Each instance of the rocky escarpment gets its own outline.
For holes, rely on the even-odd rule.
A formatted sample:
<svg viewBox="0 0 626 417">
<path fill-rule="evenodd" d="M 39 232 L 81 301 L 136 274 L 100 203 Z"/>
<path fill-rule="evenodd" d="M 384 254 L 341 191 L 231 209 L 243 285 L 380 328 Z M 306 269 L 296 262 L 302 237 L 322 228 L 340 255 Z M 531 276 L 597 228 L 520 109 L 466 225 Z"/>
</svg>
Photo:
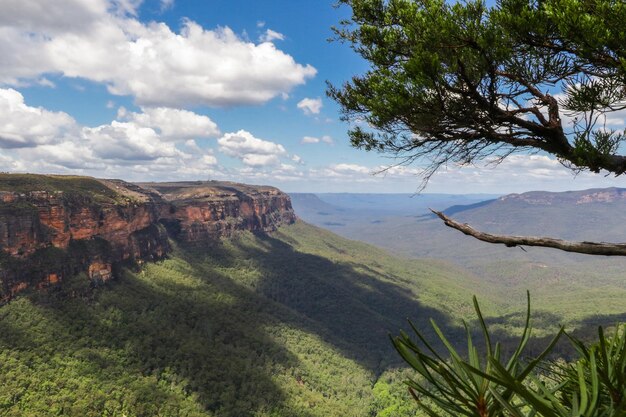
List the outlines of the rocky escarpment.
<svg viewBox="0 0 626 417">
<path fill-rule="evenodd" d="M 266 233 L 275 230 L 280 224 L 293 222 L 295 218 L 289 197 L 277 189 L 270 187 L 256 187 L 233 183 L 203 182 L 131 184 L 117 180 L 101 180 L 83 177 L 44 176 L 25 174 L 0 174 L 0 300 L 6 300 L 27 287 L 57 284 L 66 277 L 84 271 L 93 282 L 106 281 L 114 277 L 116 266 L 125 261 L 137 263 L 160 258 L 166 255 L 169 249 L 168 237 L 198 244 L 229 236 L 240 229 Z"/>
<path fill-rule="evenodd" d="M 162 223 L 166 225 L 172 235 L 185 242 L 203 242 L 219 237 L 227 237 L 237 230 L 247 230 L 255 232 L 269 232 L 275 230 L 277 226 L 283 223 L 292 223 L 295 219 L 290 198 L 284 193 L 273 187 L 254 186 L 224 182 L 186 182 L 182 183 L 145 183 L 140 186 L 155 193 L 168 203 L 161 205 L 159 216 Z"/>
</svg>

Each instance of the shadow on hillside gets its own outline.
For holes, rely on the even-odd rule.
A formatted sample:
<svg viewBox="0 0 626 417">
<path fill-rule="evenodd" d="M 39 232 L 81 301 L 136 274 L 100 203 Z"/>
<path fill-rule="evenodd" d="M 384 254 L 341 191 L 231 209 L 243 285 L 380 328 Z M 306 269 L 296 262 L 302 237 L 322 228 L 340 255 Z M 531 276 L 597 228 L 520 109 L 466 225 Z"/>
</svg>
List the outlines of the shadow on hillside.
<svg viewBox="0 0 626 417">
<path fill-rule="evenodd" d="M 492 343 L 500 342 L 502 347 L 501 352 L 503 358 L 507 359 L 514 353 L 518 346 L 520 341 L 526 318 L 526 310 L 521 308 L 519 312 L 505 314 L 498 317 L 489 317 L 485 318 L 486 325 L 490 330 Z M 544 311 L 536 311 L 531 309 L 531 337 L 528 342 L 522 356 L 523 359 L 529 360 L 536 357 L 542 353 L 550 343 L 559 330 L 560 323 L 562 319 L 559 315 Z M 568 341 L 566 337 L 561 337 L 558 342 L 552 350 L 548 358 L 563 358 L 568 359 L 574 356 L 575 351 Z M 476 335 L 480 337 L 482 343 L 482 333 Z M 537 333 L 543 334 L 539 337 Z"/>
<path fill-rule="evenodd" d="M 33 337 L 6 320 L 0 320 L 0 344 L 16 351 L 27 351 L 36 356 L 59 355 L 80 360 L 80 378 L 92 381 L 96 387 L 103 383 L 122 389 L 131 381 L 132 389 L 126 392 L 125 404 L 137 403 L 139 411 L 133 409 L 137 415 L 201 415 L 197 412 L 188 414 L 176 408 L 179 404 L 172 394 L 177 391 L 216 416 L 239 417 L 274 414 L 280 411 L 282 415 L 313 416 L 301 407 L 291 408 L 288 396 L 272 379 L 278 370 L 297 369 L 298 361 L 285 347 L 280 345 L 264 331 L 264 326 L 278 321 L 271 316 L 272 311 L 251 292 L 230 282 L 228 278 L 213 271 L 207 279 L 209 286 L 196 282 L 183 281 L 175 277 L 194 271 L 185 264 L 171 270 L 171 277 L 155 277 L 155 282 L 149 282 L 125 270 L 119 281 L 110 283 L 105 289 L 98 290 L 94 301 L 71 299 L 61 292 L 31 295 L 31 300 L 56 327 Z M 104 401 L 99 409 L 94 397 L 94 410 L 103 411 Z M 297 374 L 293 372 L 293 386 L 298 387 Z M 101 415 L 84 411 L 84 416 Z M 137 382 L 137 374 L 147 378 Z"/>
<path fill-rule="evenodd" d="M 578 322 L 576 328 L 572 333 L 573 336 L 582 340 L 587 343 L 595 343 L 598 339 L 598 327 L 601 326 L 605 329 L 605 334 L 610 335 L 616 325 L 622 324 L 626 324 L 626 312 L 618 314 L 602 315 L 600 314 L 586 318 Z"/>
<path fill-rule="evenodd" d="M 401 365 L 402 361 L 389 340 L 389 334 L 396 335 L 403 328 L 409 328 L 406 318 L 410 319 L 433 340 L 434 334 L 429 322 L 432 317 L 453 342 L 461 342 L 464 334 L 458 325 L 452 325 L 451 318 L 443 312 L 422 305 L 412 292 L 390 282 L 395 279 L 399 284 L 402 278 L 378 272 L 366 267 L 364 272 L 357 271 L 353 265 L 334 262 L 326 258 L 296 251 L 292 246 L 284 241 L 268 236 L 258 236 L 256 241 L 259 245 L 236 244 L 240 254 L 237 258 L 252 259 L 262 272 L 262 278 L 255 285 L 256 293 L 289 309 L 273 311 L 280 319 L 309 332 L 317 334 L 325 341 L 341 351 L 343 355 L 357 361 L 377 375 L 390 365 Z M 203 255 L 226 265 L 234 258 L 212 251 Z M 200 268 L 198 273 L 208 277 L 212 271 Z M 198 266 L 208 262 L 196 262 Z"/>
<path fill-rule="evenodd" d="M 263 276 L 254 288 L 255 292 L 290 310 L 274 310 L 274 314 L 282 320 L 309 332 L 317 334 L 347 357 L 355 360 L 377 375 L 390 366 L 406 366 L 393 347 L 388 336 L 399 334 L 401 329 L 409 330 L 407 319 L 411 320 L 431 344 L 443 352 L 443 347 L 430 324 L 430 319 L 434 320 L 451 343 L 464 355 L 467 343 L 466 334 L 459 319 L 439 310 L 425 306 L 418 301 L 418 295 L 400 286 L 406 277 L 395 276 L 391 273 L 378 271 L 364 265 L 355 266 L 348 263 L 334 262 L 326 258 L 297 251 L 287 239 L 281 240 L 268 236 L 257 236 L 255 245 L 236 244 L 239 255 L 234 257 L 218 248 L 204 255 L 225 266 L 233 267 L 232 259 L 249 259 L 259 266 Z M 494 340 L 501 342 L 503 358 L 508 358 L 517 348 L 519 337 L 510 333 L 512 329 L 521 332 L 526 317 L 523 311 L 486 319 Z M 551 328 L 556 335 L 561 317 L 545 311 L 530 311 L 534 328 L 543 330 L 544 335 L 532 337 L 523 353 L 526 358 L 533 358 L 540 354 L 552 340 Z M 552 357 L 574 358 L 575 351 L 566 338 L 562 338 L 553 351 Z M 478 324 L 470 325 L 475 343 L 481 348 L 483 340 Z M 325 242 L 327 247 L 343 254 L 342 249 Z M 207 276 L 212 272 L 199 268 L 197 274 Z M 292 311 L 298 312 L 297 316 L 291 315 Z M 196 262 L 201 266 L 207 262 Z"/>
<path fill-rule="evenodd" d="M 313 416 L 302 407 L 292 408 L 294 394 L 300 403 L 310 397 L 298 358 L 279 339 L 300 337 L 283 331 L 290 326 L 318 336 L 330 345 L 376 374 L 390 366 L 403 364 L 387 337 L 409 327 L 405 319 L 410 318 L 429 340 L 438 340 L 428 321 L 433 318 L 449 339 L 464 351 L 465 333 L 454 319 L 444 312 L 422 305 L 415 294 L 399 285 L 404 278 L 363 266 L 331 261 L 327 258 L 296 251 L 287 239 L 281 240 L 268 236 L 257 236 L 253 245 L 234 240 L 228 247 L 219 244 L 209 247 L 180 249 L 177 253 L 184 261 L 175 259 L 149 271 L 151 279 L 126 272 L 104 290 L 98 290 L 95 301 L 69 300 L 60 294 L 32 297 L 39 307 L 56 322 L 61 330 L 47 341 L 31 340 L 23 331 L 0 319 L 0 342 L 13 348 L 73 355 L 80 349 L 88 349 L 90 354 L 82 356 L 85 376 L 97 382 L 105 376 L 120 386 L 129 383 L 125 374 L 158 377 L 140 395 L 140 400 L 153 404 L 157 415 L 158 407 L 167 405 L 174 387 L 215 415 L 227 417 L 251 416 L 280 411 L 282 415 Z M 514 349 L 518 339 L 499 329 L 493 336 L 504 343 L 506 352 Z M 549 336 L 533 340 L 526 354 L 535 356 L 548 344 Z M 491 326 L 518 325 L 516 315 L 490 319 Z M 276 375 L 292 380 L 293 385 L 287 393 L 276 383 Z M 247 282 L 244 271 L 260 270 L 260 277 Z M 540 322 L 557 323 L 557 317 L 542 312 Z M 223 272 L 229 268 L 243 273 L 235 277 Z M 124 360 L 117 364 L 109 358 L 110 352 Z M 294 338 L 292 344 L 302 343 Z"/>
</svg>

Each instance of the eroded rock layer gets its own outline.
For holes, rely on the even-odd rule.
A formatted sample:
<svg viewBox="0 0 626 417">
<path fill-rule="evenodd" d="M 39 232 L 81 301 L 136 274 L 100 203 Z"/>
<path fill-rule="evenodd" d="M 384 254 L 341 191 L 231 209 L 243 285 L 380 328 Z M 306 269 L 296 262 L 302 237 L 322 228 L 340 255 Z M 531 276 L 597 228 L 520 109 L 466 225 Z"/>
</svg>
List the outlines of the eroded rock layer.
<svg viewBox="0 0 626 417">
<path fill-rule="evenodd" d="M 16 293 L 31 286 L 46 286 L 62 282 L 64 277 L 84 271 L 93 282 L 107 281 L 113 277 L 116 265 L 125 261 L 138 262 L 162 258 L 169 250 L 168 235 L 185 242 L 200 244 L 222 237 L 229 237 L 238 229 L 264 233 L 273 231 L 281 224 L 294 222 L 295 218 L 289 197 L 276 188 L 219 182 L 151 183 L 136 185 L 117 180 L 104 180 L 82 177 L 47 176 L 26 174 L 0 174 L 0 281 L 0 300 L 7 300 Z"/>
<path fill-rule="evenodd" d="M 178 239 L 188 242 L 202 242 L 219 237 L 229 237 L 236 230 L 247 230 L 255 232 L 272 232 L 279 224 L 292 223 L 295 219 L 290 198 L 284 193 L 274 187 L 252 186 L 222 182 L 185 182 L 183 183 L 149 183 L 141 184 L 144 188 L 153 192 L 169 203 L 161 205 L 159 218 Z"/>
</svg>

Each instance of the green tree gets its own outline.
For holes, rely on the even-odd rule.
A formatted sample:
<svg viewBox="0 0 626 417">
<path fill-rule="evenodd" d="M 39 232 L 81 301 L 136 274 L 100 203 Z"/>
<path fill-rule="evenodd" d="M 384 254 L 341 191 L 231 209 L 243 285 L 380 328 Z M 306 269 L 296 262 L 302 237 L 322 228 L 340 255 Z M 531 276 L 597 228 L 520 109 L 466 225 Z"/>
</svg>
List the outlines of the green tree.
<svg viewBox="0 0 626 417">
<path fill-rule="evenodd" d="M 487 157 L 498 162 L 515 152 L 542 152 L 556 156 L 566 166 L 577 171 L 607 172 L 620 175 L 626 172 L 626 156 L 619 151 L 626 137 L 624 132 L 611 128 L 611 114 L 626 108 L 626 3 L 621 0 L 499 0 L 492 8 L 480 0 L 453 2 L 442 0 L 338 0 L 352 8 L 352 16 L 335 29 L 338 39 L 347 43 L 372 65 L 369 71 L 340 86 L 329 86 L 328 94 L 340 104 L 344 119 L 353 122 L 349 134 L 354 147 L 394 154 L 403 164 L 426 159 L 431 163 L 425 173 L 426 180 L 441 166 L 451 162 L 464 164 L 479 161 Z M 466 228 L 440 214 L 448 225 L 483 240 L 514 246 L 519 244 L 552 247 L 577 252 L 610 255 L 626 255 L 626 245 L 595 245 L 544 238 L 513 239 L 509 236 L 486 235 L 471 228 Z"/>
</svg>

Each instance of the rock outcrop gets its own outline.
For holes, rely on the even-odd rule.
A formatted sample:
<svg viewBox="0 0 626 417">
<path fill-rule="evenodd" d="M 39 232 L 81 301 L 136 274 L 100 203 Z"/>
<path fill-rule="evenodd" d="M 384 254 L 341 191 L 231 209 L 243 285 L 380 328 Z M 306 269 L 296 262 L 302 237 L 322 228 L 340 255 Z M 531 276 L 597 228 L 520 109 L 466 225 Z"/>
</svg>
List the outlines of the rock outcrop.
<svg viewBox="0 0 626 417">
<path fill-rule="evenodd" d="M 166 225 L 172 235 L 185 242 L 202 242 L 220 237 L 229 237 L 237 230 L 247 230 L 255 232 L 270 232 L 275 230 L 278 225 L 285 223 L 292 223 L 295 219 L 289 196 L 274 187 L 254 186 L 223 182 L 186 182 L 182 183 L 147 183 L 141 184 L 144 188 L 153 192 L 168 203 L 161 205 L 159 217 L 162 223 Z"/>
<path fill-rule="evenodd" d="M 264 233 L 273 231 L 281 224 L 294 222 L 295 218 L 289 197 L 276 188 L 217 182 L 149 183 L 136 185 L 117 180 L 104 180 L 82 177 L 67 177 L 24 174 L 0 174 L 0 300 L 5 301 L 23 289 L 33 286 L 47 286 L 62 282 L 65 277 L 84 271 L 93 282 L 102 282 L 112 278 L 117 265 L 125 261 L 137 263 L 162 258 L 169 250 L 168 238 L 172 237 L 187 243 L 202 244 L 244 230 Z"/>
</svg>

